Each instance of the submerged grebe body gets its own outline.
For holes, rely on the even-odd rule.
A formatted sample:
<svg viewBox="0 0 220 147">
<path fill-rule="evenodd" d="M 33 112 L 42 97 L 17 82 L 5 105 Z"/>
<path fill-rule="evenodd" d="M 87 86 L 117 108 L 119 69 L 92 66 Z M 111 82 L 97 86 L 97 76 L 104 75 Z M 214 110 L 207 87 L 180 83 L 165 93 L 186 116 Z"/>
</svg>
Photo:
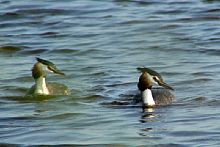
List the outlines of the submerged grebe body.
<svg viewBox="0 0 220 147">
<path fill-rule="evenodd" d="M 164 82 L 160 74 L 153 70 L 148 68 L 136 68 L 143 73 L 141 75 L 139 78 L 139 81 L 137 86 L 141 93 L 142 103 L 143 103 L 143 107 L 152 107 L 162 105 L 166 105 L 172 103 L 172 102 L 175 98 L 174 95 L 168 90 L 173 90 L 173 88 Z M 165 88 L 166 89 L 153 89 L 153 83 L 155 83 Z"/>
<path fill-rule="evenodd" d="M 53 73 L 61 75 L 66 75 L 58 69 L 52 62 L 39 58 L 35 58 L 37 59 L 37 63 L 35 63 L 32 69 L 32 77 L 34 78 L 35 82 L 35 83 L 28 92 L 27 95 L 69 95 L 70 93 L 70 92 L 66 86 L 62 84 L 57 83 L 49 84 L 51 83 L 46 83 L 46 77 L 48 73 Z"/>
</svg>

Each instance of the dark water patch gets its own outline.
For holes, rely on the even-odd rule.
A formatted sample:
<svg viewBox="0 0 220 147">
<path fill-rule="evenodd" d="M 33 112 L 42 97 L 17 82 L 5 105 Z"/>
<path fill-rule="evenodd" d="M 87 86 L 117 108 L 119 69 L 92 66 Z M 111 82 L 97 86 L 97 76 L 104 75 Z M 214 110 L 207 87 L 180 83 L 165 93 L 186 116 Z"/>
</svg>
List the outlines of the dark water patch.
<svg viewBox="0 0 220 147">
<path fill-rule="evenodd" d="M 37 36 L 39 35 L 43 37 L 42 38 L 48 39 L 57 38 L 63 38 L 69 36 L 68 34 L 56 33 L 50 33 L 50 32 L 47 34 L 48 33 L 44 34 L 45 33 L 39 34 L 32 34 Z"/>
<path fill-rule="evenodd" d="M 159 4 L 163 4 L 165 2 L 160 2 L 153 0 L 148 1 L 136 0 L 115 0 L 113 1 L 118 3 L 125 4 L 136 4 L 142 6 L 146 6 Z"/>
<path fill-rule="evenodd" d="M 145 128 L 140 130 L 143 132 L 148 132 L 153 130 L 153 128 Z M 144 117 L 146 117 L 145 115 Z M 147 115 L 147 117 L 148 117 L 148 116 Z M 143 134 L 142 133 L 142 135 L 143 135 Z"/>
<path fill-rule="evenodd" d="M 43 26 L 42 21 L 37 20 L 39 19 L 34 19 L 34 18 L 30 20 L 23 18 L 19 18 L 21 19 L 14 19 L 10 21 L 5 21 L 7 22 L 0 23 L 1 28 L 3 29 L 5 33 L 4 34 L 5 37 L 12 37 L 13 35 L 19 37 L 21 37 L 29 35 L 29 37 L 32 33 L 34 35 L 39 35 L 35 33 L 31 32 L 34 26 Z M 27 29 L 28 27 L 29 31 L 28 33 Z M 16 26 L 18 27 L 13 27 Z M 31 33 L 30 35 L 30 31 Z"/>
<path fill-rule="evenodd" d="M 164 143 L 164 144 L 150 145 L 152 147 L 188 147 L 190 146 L 182 144 L 170 143 Z"/>
<path fill-rule="evenodd" d="M 24 19 L 19 13 L 12 11 L 8 11 L 0 13 L 1 18 L 0 19 L 1 20 L 5 20 L 0 22 L 2 23 L 0 23 L 2 26 L 3 23 L 6 24 L 6 21 L 9 25 L 11 22 L 14 22 L 19 19 L 20 20 L 24 20 Z"/>
<path fill-rule="evenodd" d="M 203 11 L 205 12 L 220 12 L 220 9 L 218 8 L 214 8 L 212 9 L 213 8 Z"/>
<path fill-rule="evenodd" d="M 177 22 L 192 22 L 194 20 L 193 17 L 189 16 L 185 17 L 187 16 L 179 18 L 178 17 Z"/>
<path fill-rule="evenodd" d="M 220 18 L 220 16 L 216 16 L 206 15 L 200 16 L 202 15 L 197 16 L 195 15 L 190 17 L 178 18 L 177 21 L 180 22 L 188 22 L 189 23 L 193 22 L 197 22 L 204 21 L 202 22 L 211 21 L 218 21 Z"/>
<path fill-rule="evenodd" d="M 54 49 L 49 51 L 48 53 L 54 53 L 54 54 L 58 53 L 59 55 L 59 53 L 66 54 L 71 54 L 72 56 L 72 53 L 76 53 L 80 51 L 76 49 L 74 49 L 60 48 L 58 49 Z"/>
<path fill-rule="evenodd" d="M 70 7 L 71 5 L 69 7 L 63 8 L 45 8 L 43 5 L 41 8 L 37 6 L 38 7 L 28 7 L 24 5 L 24 8 L 17 9 L 16 11 L 13 11 L 13 13 L 16 13 L 22 16 L 40 16 L 38 15 L 45 16 L 66 16 L 70 15 L 75 16 L 78 18 L 85 17 L 90 17 L 91 14 L 98 14 L 95 16 L 91 16 L 94 17 L 103 17 L 103 13 L 104 13 L 104 17 L 109 12 L 113 11 L 117 11 L 118 10 L 112 7 L 99 7 L 93 8 L 92 6 L 86 5 L 82 5 L 78 7 Z"/>
<path fill-rule="evenodd" d="M 15 12 L 21 15 L 39 15 L 41 14 L 54 16 L 52 15 L 65 15 L 72 14 L 72 13 L 76 12 L 76 10 L 60 9 L 54 9 L 50 8 L 52 9 L 40 8 L 35 8 L 29 9 L 31 8 L 28 8 L 24 9 L 20 9 L 16 11 Z"/>
<path fill-rule="evenodd" d="M 0 4 L 10 4 L 12 2 L 8 0 L 2 0 L 1 2 L 0 0 Z"/>
<path fill-rule="evenodd" d="M 207 3 L 219 3 L 219 0 L 201 0 L 202 2 Z"/>
<path fill-rule="evenodd" d="M 8 45 L 4 45 L 6 46 L 1 46 L 0 49 L 0 53 L 7 54 L 13 54 L 20 51 L 24 49 L 27 49 L 29 47 L 25 46 L 20 46 Z"/>
<path fill-rule="evenodd" d="M 205 16 L 200 16 L 194 17 L 194 20 L 199 21 L 216 21 L 220 20 L 220 16 L 215 16 L 207 15 Z"/>
<path fill-rule="evenodd" d="M 3 144 L 5 143 L 0 143 L 0 146 L 3 147 L 21 147 L 23 145 L 19 144 L 13 144 L 7 143 Z"/>
<path fill-rule="evenodd" d="M 185 6 L 190 5 L 197 4 L 197 1 L 189 1 L 185 0 L 181 1 L 172 0 L 168 1 L 170 0 L 166 1 L 167 4 L 175 6 L 176 5 L 187 5 Z"/>
<path fill-rule="evenodd" d="M 47 145 L 41 144 L 34 146 L 36 145 L 31 145 L 27 147 L 89 147 L 87 146 L 96 147 L 127 147 L 127 145 L 121 144 L 113 144 L 115 143 L 111 144 L 113 143 L 109 144 L 100 144 L 102 143 L 98 144 L 93 143 L 91 144 L 82 143 L 78 144 L 59 144 L 53 145 L 49 144 Z"/>
<path fill-rule="evenodd" d="M 170 133 L 170 135 L 175 136 L 180 136 L 178 137 L 187 136 L 189 137 L 190 136 L 195 136 L 199 137 L 200 136 L 215 135 L 219 135 L 220 133 L 218 132 L 214 132 L 200 131 L 176 131 L 172 133 Z"/>
<path fill-rule="evenodd" d="M 39 35 L 46 36 L 55 36 L 59 34 L 56 32 L 44 32 L 46 33 L 42 33 Z"/>
<path fill-rule="evenodd" d="M 219 37 L 212 37 L 207 40 L 214 41 L 219 41 L 220 39 Z"/>
<path fill-rule="evenodd" d="M 117 23 L 119 25 L 133 25 L 146 23 L 148 21 L 142 20 L 128 20 L 130 21 L 125 21 Z"/>
<path fill-rule="evenodd" d="M 218 49 L 202 48 L 200 48 L 199 52 L 204 53 L 210 55 L 219 56 L 220 54 L 220 50 Z M 219 37 L 218 40 L 220 40 Z"/>
<path fill-rule="evenodd" d="M 172 29 L 176 29 L 182 26 L 179 24 L 165 24 L 161 26 L 160 25 L 160 29 L 165 29 L 163 30 Z"/>
<path fill-rule="evenodd" d="M 48 49 L 30 49 L 28 50 L 24 50 L 19 52 L 18 55 L 35 55 L 35 56 L 43 53 L 48 52 Z"/>
<path fill-rule="evenodd" d="M 177 9 L 173 9 L 169 10 L 170 9 L 166 10 L 160 10 L 156 11 L 156 13 L 161 14 L 170 14 L 168 15 L 172 14 L 177 15 L 177 14 L 181 14 L 187 12 L 185 10 Z"/>
<path fill-rule="evenodd" d="M 16 117 L 7 117 L 1 118 L 3 122 L 4 121 L 6 122 L 13 121 L 18 121 L 27 120 L 31 120 L 36 117 L 32 116 L 18 116 Z M 12 126 L 15 127 L 25 127 L 25 124 L 24 126 L 22 125 L 16 124 Z"/>
<path fill-rule="evenodd" d="M 15 12 L 7 12 L 0 15 L 3 17 L 15 17 L 15 18 L 19 16 L 19 14 Z"/>
</svg>

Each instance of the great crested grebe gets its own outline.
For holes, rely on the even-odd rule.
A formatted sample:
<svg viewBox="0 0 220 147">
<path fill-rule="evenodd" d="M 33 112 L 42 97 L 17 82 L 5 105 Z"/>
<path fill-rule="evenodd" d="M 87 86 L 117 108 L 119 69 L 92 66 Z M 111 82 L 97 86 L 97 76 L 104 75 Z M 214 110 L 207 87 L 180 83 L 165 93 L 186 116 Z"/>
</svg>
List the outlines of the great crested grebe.
<svg viewBox="0 0 220 147">
<path fill-rule="evenodd" d="M 166 105 L 171 103 L 175 98 L 174 95 L 168 90 L 173 90 L 173 88 L 164 82 L 160 74 L 153 70 L 149 68 L 137 68 L 138 70 L 142 72 L 142 73 L 139 78 L 139 81 L 137 85 L 141 93 L 142 103 L 143 103 L 143 107 L 152 107 L 162 105 Z M 156 84 L 161 86 L 165 88 L 162 89 L 152 89 L 153 83 L 157 83 Z"/>
<path fill-rule="evenodd" d="M 48 73 L 53 73 L 61 75 L 66 75 L 61 71 L 51 62 L 50 61 L 39 58 L 36 58 L 37 62 L 38 63 L 35 63 L 32 69 L 32 77 L 34 78 L 35 82 L 35 83 L 28 92 L 27 95 L 69 95 L 70 93 L 70 92 L 66 86 L 62 84 L 56 83 L 46 83 L 46 77 Z"/>
</svg>

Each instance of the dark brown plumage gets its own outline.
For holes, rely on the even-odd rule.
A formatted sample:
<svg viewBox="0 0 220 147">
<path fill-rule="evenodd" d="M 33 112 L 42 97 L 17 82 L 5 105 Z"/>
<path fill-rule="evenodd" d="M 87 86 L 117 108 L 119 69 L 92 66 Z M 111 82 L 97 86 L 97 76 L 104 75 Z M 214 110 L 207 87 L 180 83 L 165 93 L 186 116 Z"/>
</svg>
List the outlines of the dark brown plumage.
<svg viewBox="0 0 220 147">
<path fill-rule="evenodd" d="M 147 89 L 151 89 L 153 85 L 152 81 L 147 77 L 151 76 L 145 71 L 144 71 L 139 78 L 138 87 L 139 90 L 142 91 L 146 90 Z"/>
</svg>

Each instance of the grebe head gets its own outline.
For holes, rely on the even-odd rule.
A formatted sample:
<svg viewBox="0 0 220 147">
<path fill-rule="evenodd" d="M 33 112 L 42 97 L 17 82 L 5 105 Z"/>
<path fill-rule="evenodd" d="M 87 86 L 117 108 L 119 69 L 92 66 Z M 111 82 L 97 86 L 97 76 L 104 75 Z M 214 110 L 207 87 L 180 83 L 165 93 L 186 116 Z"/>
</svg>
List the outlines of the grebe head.
<svg viewBox="0 0 220 147">
<path fill-rule="evenodd" d="M 32 75 L 34 79 L 38 79 L 40 77 L 47 77 L 45 76 L 49 73 L 54 73 L 62 75 L 66 75 L 61 71 L 51 62 L 40 58 L 37 58 L 35 59 L 39 62 L 35 63 L 35 64 L 32 69 Z"/>
<path fill-rule="evenodd" d="M 154 83 L 167 89 L 174 90 L 173 88 L 164 82 L 160 74 L 153 70 L 149 68 L 137 68 L 138 70 L 142 72 L 142 73 L 139 79 L 138 87 L 140 91 L 143 91 L 147 89 L 151 89 L 153 85 L 153 83 Z"/>
<path fill-rule="evenodd" d="M 151 107 L 155 106 L 155 102 L 152 95 L 152 91 L 151 90 L 154 83 L 158 85 L 162 86 L 167 89 L 173 90 L 173 88 L 164 82 L 160 74 L 153 70 L 148 68 L 136 68 L 143 73 L 141 75 L 139 78 L 138 87 L 141 92 L 142 102 L 143 100 L 143 106 L 146 107 Z"/>
</svg>

